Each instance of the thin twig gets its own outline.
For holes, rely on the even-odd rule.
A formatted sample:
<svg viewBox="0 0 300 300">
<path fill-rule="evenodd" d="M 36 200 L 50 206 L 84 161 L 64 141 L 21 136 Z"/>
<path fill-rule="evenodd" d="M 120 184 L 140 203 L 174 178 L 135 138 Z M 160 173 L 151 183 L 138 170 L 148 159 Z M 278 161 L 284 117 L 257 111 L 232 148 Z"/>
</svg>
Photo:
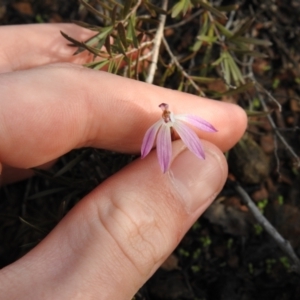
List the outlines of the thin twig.
<svg viewBox="0 0 300 300">
<path fill-rule="evenodd" d="M 225 28 L 229 30 L 234 20 L 234 19 L 236 12 L 237 11 L 231 11 L 230 15 L 227 22 L 225 26 Z"/>
<path fill-rule="evenodd" d="M 274 121 L 271 116 L 271 115 L 268 114 L 267 117 L 270 124 L 275 133 L 279 139 L 286 148 L 295 159 L 297 162 L 297 166 L 300 167 L 300 159 L 297 155 L 293 149 L 288 143 L 278 130 L 276 125 Z M 268 108 L 266 104 L 264 99 L 258 91 L 257 95 L 261 103 L 264 110 L 264 111 L 268 112 Z"/>
<path fill-rule="evenodd" d="M 173 62 L 180 71 L 182 74 L 190 83 L 201 96 L 205 96 L 204 92 L 200 89 L 200 88 L 195 82 L 184 69 L 179 62 L 175 56 L 172 52 L 168 43 L 164 37 L 163 36 L 162 40 L 166 49 L 166 50 L 171 58 Z"/>
<path fill-rule="evenodd" d="M 136 64 L 147 59 L 153 55 L 153 51 L 150 51 L 144 55 L 139 57 L 138 62 L 137 60 L 132 62 L 131 67 L 137 66 L 136 65 Z"/>
<path fill-rule="evenodd" d="M 200 9 L 199 11 L 198 9 L 198 11 L 191 15 L 187 18 L 179 22 L 165 27 L 165 29 L 177 28 L 184 25 L 193 20 L 193 19 L 199 15 L 204 11 Z"/>
<path fill-rule="evenodd" d="M 277 137 L 275 133 L 273 134 L 274 146 L 274 154 L 276 162 L 276 171 L 279 176 L 279 178 L 281 177 L 280 170 L 280 162 L 278 154 L 278 148 Z"/>
<path fill-rule="evenodd" d="M 278 47 L 282 50 L 285 55 L 290 61 L 293 65 L 296 70 L 298 70 L 299 66 L 298 62 L 296 61 L 290 53 L 290 52 L 281 40 L 277 38 L 275 34 L 270 31 L 269 31 L 272 37 L 276 43 Z"/>
<path fill-rule="evenodd" d="M 277 105 L 280 112 L 282 111 L 282 107 L 281 105 L 275 97 L 267 90 L 261 85 L 257 82 L 256 81 L 257 86 L 261 89 L 262 89 L 265 94 L 267 94 L 268 97 Z"/>
<path fill-rule="evenodd" d="M 129 56 L 129 55 L 141 50 L 144 48 L 153 44 L 153 40 L 149 40 L 151 41 L 147 41 L 141 44 L 140 44 L 138 48 L 134 48 L 126 52 L 126 55 Z M 106 59 L 111 59 L 116 60 L 121 58 L 124 57 L 124 54 L 120 53 L 121 54 L 117 54 L 111 58 L 109 55 L 110 54 L 105 53 L 105 57 L 104 55 L 101 56 L 97 55 L 100 57 Z M 84 64 L 85 67 L 90 67 L 99 63 L 101 63 L 101 60 L 97 61 L 93 61 L 89 63 Z"/>
<path fill-rule="evenodd" d="M 149 68 L 149 72 L 147 77 L 145 81 L 148 83 L 152 84 L 153 82 L 155 73 L 157 68 L 157 64 L 159 53 L 159 51 L 164 32 L 164 28 L 166 19 L 166 15 L 165 14 L 161 14 L 159 18 L 159 25 L 156 34 L 154 38 L 153 55 L 152 61 Z M 168 0 L 164 0 L 162 5 L 162 9 L 167 10 L 168 2 Z"/>
<path fill-rule="evenodd" d="M 282 111 L 282 107 L 281 105 L 274 96 L 261 85 L 258 83 L 253 72 L 253 66 L 254 58 L 252 55 L 249 60 L 249 63 L 247 64 L 249 71 L 248 77 L 251 79 L 255 82 L 256 87 L 258 87 L 277 105 L 280 112 Z"/>
<path fill-rule="evenodd" d="M 164 27 L 165 31 L 167 29 L 171 29 L 180 27 L 188 23 L 194 19 L 196 17 L 202 13 L 203 13 L 203 10 L 199 9 L 201 10 L 199 10 L 193 14 L 191 15 L 187 18 L 177 23 L 170 25 Z M 155 28 L 148 30 L 148 32 L 155 32 L 156 30 L 156 28 Z M 149 17 L 150 19 L 150 16 Z"/>
<path fill-rule="evenodd" d="M 150 51 L 145 54 L 145 55 L 138 57 L 138 59 L 133 61 L 130 65 L 126 65 L 123 72 L 123 77 L 127 77 L 127 73 L 129 68 L 132 68 L 137 66 L 138 68 L 137 64 L 138 64 L 143 61 L 147 59 L 153 55 L 153 53 L 154 52 Z M 135 79 L 138 80 L 138 78 Z"/>
<path fill-rule="evenodd" d="M 250 197 L 244 189 L 238 184 L 237 183 L 234 187 L 237 192 L 242 198 L 245 203 L 257 221 L 264 229 L 274 240 L 281 250 L 288 255 L 293 262 L 292 270 L 300 274 L 300 261 L 289 242 L 289 241 L 285 240 L 279 233 L 272 225 L 262 214 L 258 208 Z"/>
<path fill-rule="evenodd" d="M 258 90 L 258 87 L 264 91 L 273 101 L 279 105 L 279 109 L 281 109 L 281 106 L 275 98 L 258 83 L 254 75 L 252 68 L 252 64 L 250 64 L 249 67 L 249 76 L 255 84 L 254 86 L 255 86 L 257 93 L 258 98 L 264 110 L 264 111 L 268 112 L 268 108 L 264 99 L 261 94 Z M 300 167 L 300 159 L 292 148 L 281 134 L 278 129 L 273 119 L 270 114 L 266 114 L 269 122 L 271 126 L 278 138 L 290 153 L 295 159 L 297 163 L 297 167 Z M 252 61 L 255 59 L 251 57 Z"/>
</svg>

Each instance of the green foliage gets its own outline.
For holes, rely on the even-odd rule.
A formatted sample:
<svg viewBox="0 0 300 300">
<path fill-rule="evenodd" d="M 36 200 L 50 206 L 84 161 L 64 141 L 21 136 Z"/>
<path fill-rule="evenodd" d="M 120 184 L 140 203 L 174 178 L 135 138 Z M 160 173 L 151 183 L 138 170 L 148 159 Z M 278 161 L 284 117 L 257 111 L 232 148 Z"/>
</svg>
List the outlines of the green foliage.
<svg viewBox="0 0 300 300">
<path fill-rule="evenodd" d="M 278 203 L 279 205 L 283 205 L 284 203 L 284 197 L 281 195 L 279 195 L 278 198 Z"/>
<path fill-rule="evenodd" d="M 187 91 L 203 95 L 208 95 L 216 97 L 231 96 L 245 92 L 252 88 L 252 82 L 247 82 L 241 62 L 250 57 L 267 57 L 264 53 L 260 52 L 261 47 L 268 47 L 271 42 L 248 35 L 255 21 L 251 18 L 238 22 L 228 19 L 229 14 L 236 13 L 239 7 L 235 5 L 216 7 L 209 0 L 179 0 L 167 11 L 147 0 L 125 0 L 121 1 L 111 0 L 102 1 L 96 0 L 98 6 L 93 6 L 94 1 L 80 0 L 81 8 L 92 14 L 99 20 L 99 24 L 89 24 L 76 20 L 77 25 L 87 28 L 96 33 L 86 41 L 77 41 L 66 33 L 61 33 L 76 49 L 74 56 L 86 50 L 92 55 L 93 60 L 84 66 L 97 70 L 103 69 L 113 73 L 137 79 L 141 75 L 146 77 L 149 64 L 143 62 L 151 58 L 152 50 L 156 43 L 155 36 L 160 21 L 159 16 L 163 14 L 170 14 L 166 28 L 171 27 L 178 28 L 184 33 L 185 28 L 189 30 L 191 22 L 198 25 L 199 29 L 197 35 L 186 37 L 190 42 L 180 60 L 177 59 L 177 54 L 170 37 L 170 49 L 168 58 L 165 52 L 161 51 L 159 60 L 157 64 L 157 85 L 165 86 L 174 74 L 179 73 L 175 88 L 181 91 Z M 218 92 L 211 89 L 212 85 L 219 80 L 223 81 L 225 88 L 225 92 Z M 193 61 L 197 61 L 197 65 L 187 71 L 186 67 Z M 165 63 L 166 59 L 171 60 L 171 64 Z M 260 47 L 257 52 L 256 47 Z"/>
<path fill-rule="evenodd" d="M 200 248 L 197 248 L 193 253 L 193 259 L 196 260 L 200 257 L 201 253 L 202 252 Z"/>
<path fill-rule="evenodd" d="M 254 228 L 255 232 L 256 235 L 260 235 L 263 231 L 263 230 L 262 226 L 258 224 L 254 224 Z"/>
<path fill-rule="evenodd" d="M 203 236 L 205 237 L 201 237 L 200 239 L 204 248 L 208 247 L 210 246 L 212 242 L 209 236 Z"/>
<path fill-rule="evenodd" d="M 196 265 L 192 265 L 191 268 L 192 272 L 195 273 L 199 272 L 201 270 L 200 266 Z"/>
<path fill-rule="evenodd" d="M 181 14 L 185 15 L 187 13 L 188 9 L 190 9 L 192 8 L 192 4 L 190 0 L 181 0 L 175 4 L 171 10 L 172 14 L 171 13 L 172 18 L 176 18 L 179 14 Z"/>
<path fill-rule="evenodd" d="M 233 241 L 234 242 L 232 238 L 230 238 L 229 240 L 228 238 L 227 245 L 227 249 L 231 249 L 233 245 Z"/>
<path fill-rule="evenodd" d="M 266 273 L 269 274 L 272 272 L 273 265 L 277 264 L 276 263 L 276 260 L 274 259 L 267 259 L 266 262 Z"/>
<path fill-rule="evenodd" d="M 258 207 L 262 213 L 264 213 L 265 207 L 266 207 L 268 203 L 268 199 L 264 199 L 260 201 L 257 203 L 257 205 Z"/>
<path fill-rule="evenodd" d="M 289 271 L 291 267 L 289 260 L 286 256 L 282 256 L 284 257 L 280 257 L 280 261 L 282 264 L 286 269 L 287 270 Z"/>
<path fill-rule="evenodd" d="M 178 251 L 179 255 L 183 256 L 184 257 L 189 257 L 190 255 L 190 253 L 184 249 L 183 248 L 179 248 Z"/>
</svg>

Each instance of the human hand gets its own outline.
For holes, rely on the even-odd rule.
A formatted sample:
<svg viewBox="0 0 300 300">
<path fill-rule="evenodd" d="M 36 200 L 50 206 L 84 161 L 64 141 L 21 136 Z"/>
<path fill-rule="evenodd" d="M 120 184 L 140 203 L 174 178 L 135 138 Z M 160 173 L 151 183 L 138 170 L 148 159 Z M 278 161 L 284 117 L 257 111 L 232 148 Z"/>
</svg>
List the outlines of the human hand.
<svg viewBox="0 0 300 300">
<path fill-rule="evenodd" d="M 103 72 L 89 70 L 76 65 L 89 59 L 85 54 L 75 57 L 70 56 L 73 50 L 59 34 L 60 29 L 83 41 L 90 33 L 72 25 L 54 25 L 36 25 L 4 27 L 0 29 L 0 39 L 6 42 L 0 50 L 0 103 L 0 161 L 3 167 L 1 181 L 7 182 L 29 175 L 30 171 L 21 170 L 46 164 L 75 148 L 89 146 L 130 153 L 139 153 L 145 131 L 161 117 L 158 105 L 162 102 L 167 102 L 175 113 L 192 113 L 200 116 L 215 126 L 220 131 L 214 134 L 198 132 L 205 149 L 206 159 L 201 161 L 185 148 L 181 141 L 173 141 L 173 157 L 170 171 L 162 175 L 154 150 L 143 160 L 138 159 L 107 180 L 83 199 L 41 243 L 26 255 L 0 272 L 0 290 L 2 299 L 130 299 L 171 253 L 189 228 L 203 212 L 222 188 L 227 176 L 227 164 L 222 152 L 233 146 L 245 131 L 246 119 L 244 112 L 236 106 L 170 90 L 116 76 Z M 71 62 L 74 64 L 53 64 L 59 62 Z"/>
</svg>

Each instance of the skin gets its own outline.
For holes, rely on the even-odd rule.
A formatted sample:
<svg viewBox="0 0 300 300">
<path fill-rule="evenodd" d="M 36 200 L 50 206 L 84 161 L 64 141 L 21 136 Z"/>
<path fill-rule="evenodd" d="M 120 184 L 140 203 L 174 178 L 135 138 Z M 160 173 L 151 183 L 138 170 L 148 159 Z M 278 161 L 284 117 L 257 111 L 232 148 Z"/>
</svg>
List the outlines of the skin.
<svg viewBox="0 0 300 300">
<path fill-rule="evenodd" d="M 211 203 L 222 188 L 227 176 L 227 164 L 222 152 L 228 150 L 240 139 L 246 127 L 246 116 L 242 109 L 234 105 L 215 101 L 158 87 L 98 71 L 87 70 L 79 65 L 92 59 L 85 53 L 75 57 L 71 56 L 74 51 L 59 34 L 59 29 L 80 40 L 86 39 L 91 33 L 74 25 L 66 24 L 8 26 L 0 28 L 1 47 L 0 52 L 0 138 L 1 142 L 0 153 L 1 183 L 5 184 L 32 175 L 28 168 L 52 164 L 58 157 L 75 148 L 89 146 L 129 153 L 139 153 L 143 136 L 148 128 L 162 116 L 158 105 L 162 102 L 167 102 L 174 113 L 193 113 L 212 123 L 219 131 L 215 133 L 197 132 L 202 139 L 207 159 L 200 160 L 187 150 L 181 141 L 173 141 L 173 158 L 170 171 L 162 175 L 154 149 L 144 160 L 138 159 L 104 182 L 82 200 L 42 242 L 21 259 L 1 270 L 0 275 L 0 289 L 1 299 L 130 299 L 172 252 L 186 232 Z"/>
</svg>

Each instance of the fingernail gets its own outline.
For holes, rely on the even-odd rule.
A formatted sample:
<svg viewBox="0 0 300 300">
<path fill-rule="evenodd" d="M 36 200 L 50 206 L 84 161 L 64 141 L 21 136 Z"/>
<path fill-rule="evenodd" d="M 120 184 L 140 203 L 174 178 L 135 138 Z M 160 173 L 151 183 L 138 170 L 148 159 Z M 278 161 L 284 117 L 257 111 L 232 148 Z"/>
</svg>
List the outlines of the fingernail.
<svg viewBox="0 0 300 300">
<path fill-rule="evenodd" d="M 173 184 L 184 204 L 184 207 L 188 213 L 193 213 L 201 207 L 206 208 L 213 200 L 220 191 L 224 184 L 226 177 L 224 173 L 228 171 L 224 169 L 224 158 L 221 157 L 222 154 L 214 148 L 208 148 L 204 150 L 206 155 L 206 160 L 201 160 L 188 150 L 185 150 L 178 155 L 172 163 L 169 174 Z"/>
</svg>

